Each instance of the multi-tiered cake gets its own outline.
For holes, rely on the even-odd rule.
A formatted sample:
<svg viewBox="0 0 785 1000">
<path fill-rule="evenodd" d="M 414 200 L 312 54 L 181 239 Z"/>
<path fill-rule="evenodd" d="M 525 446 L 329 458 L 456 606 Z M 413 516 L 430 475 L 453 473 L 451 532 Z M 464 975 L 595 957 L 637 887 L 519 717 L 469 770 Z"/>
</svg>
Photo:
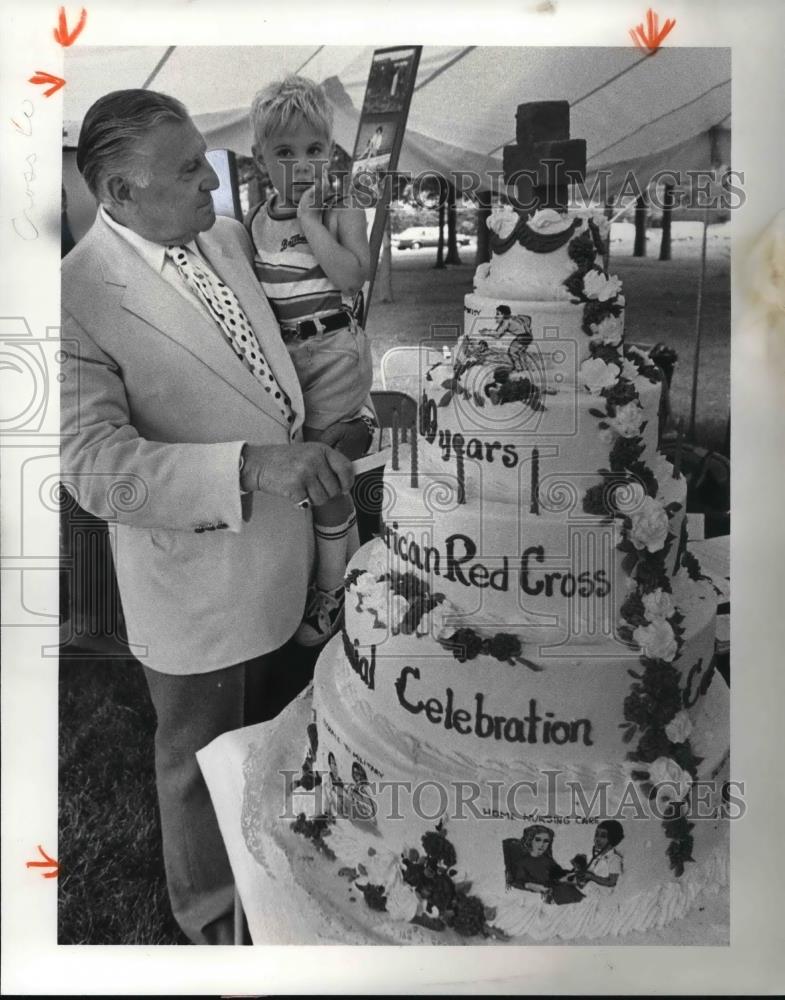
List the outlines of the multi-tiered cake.
<svg viewBox="0 0 785 1000">
<path fill-rule="evenodd" d="M 291 787 L 294 829 L 309 836 L 347 880 L 335 893 L 362 892 L 379 926 L 410 922 L 474 941 L 483 936 L 541 939 L 596 937 L 659 926 L 685 913 L 699 891 L 725 881 L 727 851 L 719 779 L 728 751 L 727 688 L 714 669 L 716 595 L 689 551 L 685 517 L 686 481 L 657 451 L 661 374 L 643 350 L 625 344 L 621 283 L 606 271 L 608 225 L 602 216 L 569 216 L 559 206 L 560 184 L 532 184 L 541 207 L 532 213 L 502 206 L 490 216 L 492 260 L 478 268 L 474 293 L 465 297 L 465 331 L 450 359 L 424 366 L 418 426 L 384 471 L 382 536 L 356 553 L 347 574 L 345 630 L 324 650 L 316 670 L 307 763 Z M 504 154 L 516 167 L 552 154 L 573 161 L 566 103 L 518 108 L 518 149 Z"/>
</svg>

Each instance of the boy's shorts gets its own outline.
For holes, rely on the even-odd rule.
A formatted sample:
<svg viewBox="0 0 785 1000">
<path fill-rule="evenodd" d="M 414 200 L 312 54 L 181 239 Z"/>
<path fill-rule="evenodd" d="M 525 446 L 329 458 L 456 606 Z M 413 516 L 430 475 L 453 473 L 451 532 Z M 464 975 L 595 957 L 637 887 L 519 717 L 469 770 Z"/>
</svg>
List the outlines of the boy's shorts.
<svg viewBox="0 0 785 1000">
<path fill-rule="evenodd" d="M 353 418 L 361 412 L 368 399 L 373 379 L 373 368 L 369 341 L 361 327 L 353 321 L 350 326 L 316 335 L 304 340 L 292 340 L 286 343 L 299 380 L 305 404 L 305 426 L 317 430 L 323 430 L 334 423 Z"/>
</svg>

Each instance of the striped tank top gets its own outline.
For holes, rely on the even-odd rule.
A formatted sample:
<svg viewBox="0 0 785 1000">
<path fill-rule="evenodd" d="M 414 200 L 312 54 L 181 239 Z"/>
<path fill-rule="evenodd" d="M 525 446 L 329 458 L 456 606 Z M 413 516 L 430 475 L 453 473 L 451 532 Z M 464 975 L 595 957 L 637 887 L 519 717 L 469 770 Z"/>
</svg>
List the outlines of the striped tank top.
<svg viewBox="0 0 785 1000">
<path fill-rule="evenodd" d="M 327 277 L 312 252 L 302 231 L 294 209 L 288 210 L 276 209 L 273 199 L 258 208 L 249 220 L 249 228 L 254 248 L 254 269 L 280 325 L 290 325 L 306 317 L 340 310 L 343 304 L 342 294 Z"/>
</svg>

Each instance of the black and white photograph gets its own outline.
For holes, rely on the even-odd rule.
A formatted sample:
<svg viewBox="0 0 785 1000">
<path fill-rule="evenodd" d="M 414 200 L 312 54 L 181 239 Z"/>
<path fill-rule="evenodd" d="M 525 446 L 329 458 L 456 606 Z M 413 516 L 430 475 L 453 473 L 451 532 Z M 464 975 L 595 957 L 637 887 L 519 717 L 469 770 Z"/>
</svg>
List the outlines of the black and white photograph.
<svg viewBox="0 0 785 1000">
<path fill-rule="evenodd" d="M 4 246 L 19 284 L 9 295 L 0 369 L 11 390 L 3 424 L 4 560 L 5 711 L 21 684 L 7 747 L 24 738 L 57 781 L 23 818 L 25 883 L 48 892 L 48 948 L 80 956 L 123 944 L 188 967 L 188 956 L 238 956 L 226 989 L 258 954 L 279 989 L 316 988 L 305 962 L 276 965 L 268 945 L 325 946 L 331 988 L 355 989 L 339 955 L 391 954 L 386 987 L 443 989 L 446 953 L 464 990 L 490 991 L 494 962 L 514 991 L 569 992 L 595 949 L 614 957 L 597 988 L 631 991 L 628 968 L 667 953 L 661 992 L 698 989 L 675 974 L 695 954 L 715 991 L 739 981 L 739 909 L 771 844 L 747 742 L 758 740 L 762 768 L 770 733 L 751 705 L 773 676 L 767 646 L 752 657 L 749 614 L 778 591 L 742 589 L 779 536 L 757 541 L 775 490 L 752 488 L 749 441 L 768 448 L 778 432 L 776 393 L 749 387 L 750 370 L 785 374 L 780 340 L 785 237 L 774 184 L 764 211 L 760 183 L 781 144 L 758 101 L 752 41 L 729 6 L 706 37 L 681 2 L 648 14 L 629 3 L 582 40 L 557 6 L 519 17 L 540 27 L 526 43 L 390 46 L 390 32 L 341 44 L 265 44 L 262 12 L 250 14 L 242 45 L 222 33 L 181 43 L 171 8 L 145 44 L 122 44 L 94 11 L 29 12 L 28 25 L 49 38 L 27 80 L 6 101 L 16 174 Z M 47 749 L 26 710 L 35 671 L 50 682 Z M 746 986 L 766 993 L 783 971 L 764 927 L 766 959 Z M 525 956 L 563 955 L 524 986 Z M 784 19 L 763 0 L 753 5 L 771 30 Z M 758 64 L 782 81 L 768 42 Z"/>
<path fill-rule="evenodd" d="M 411 47 L 396 49 L 385 49 L 375 54 L 369 72 L 368 83 L 362 110 L 366 114 L 402 111 L 405 105 L 412 72 L 414 68 L 416 50 Z"/>
</svg>

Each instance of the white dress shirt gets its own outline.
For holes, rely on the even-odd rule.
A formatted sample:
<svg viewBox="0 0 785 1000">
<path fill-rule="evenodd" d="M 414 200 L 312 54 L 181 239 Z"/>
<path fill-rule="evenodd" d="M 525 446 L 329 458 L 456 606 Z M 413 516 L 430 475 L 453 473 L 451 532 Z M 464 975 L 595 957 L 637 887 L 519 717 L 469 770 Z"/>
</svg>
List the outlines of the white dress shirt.
<svg viewBox="0 0 785 1000">
<path fill-rule="evenodd" d="M 192 305 L 199 309 L 214 325 L 215 321 L 205 304 L 183 279 L 176 266 L 166 254 L 164 245 L 148 240 L 132 230 L 116 222 L 101 204 L 99 211 L 105 223 L 131 246 L 140 257 L 173 288 Z M 212 274 L 214 273 L 198 248 L 194 240 L 184 244 L 190 253 L 194 254 L 201 266 Z"/>
</svg>

